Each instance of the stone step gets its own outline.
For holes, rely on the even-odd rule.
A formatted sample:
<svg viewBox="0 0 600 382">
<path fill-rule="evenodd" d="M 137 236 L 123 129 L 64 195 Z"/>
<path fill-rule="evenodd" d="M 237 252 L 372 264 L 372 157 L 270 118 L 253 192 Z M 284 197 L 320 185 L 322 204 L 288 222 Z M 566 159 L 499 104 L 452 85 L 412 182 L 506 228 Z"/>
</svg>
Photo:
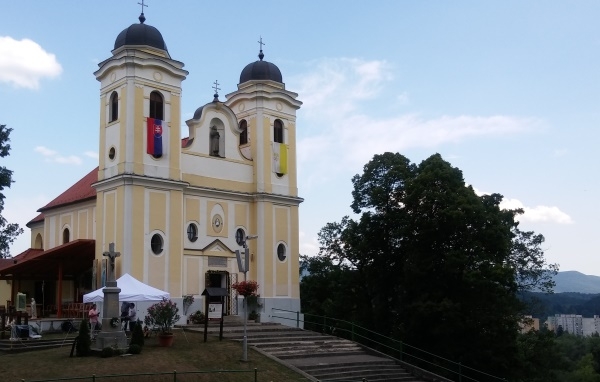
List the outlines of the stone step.
<svg viewBox="0 0 600 382">
<path fill-rule="evenodd" d="M 40 350 L 64 346 L 69 347 L 73 344 L 74 338 L 66 338 L 68 339 L 54 340 L 40 340 L 42 339 L 17 341 L 5 340 L 0 341 L 0 351 L 7 352 L 19 352 L 36 350 Z"/>
<path fill-rule="evenodd" d="M 352 341 L 329 335 L 297 328 L 289 327 L 278 324 L 248 324 L 246 328 L 246 337 L 249 345 L 272 357 L 277 358 L 296 367 L 319 381 L 362 382 L 364 378 L 370 382 L 420 382 L 424 381 L 412 376 L 394 361 L 383 356 L 376 355 L 371 351 Z M 244 329 L 243 324 L 239 326 L 233 325 L 223 327 L 223 336 L 229 340 L 243 341 Z M 218 333 L 219 327 L 208 328 L 211 335 Z"/>
<path fill-rule="evenodd" d="M 318 345 L 297 347 L 291 346 L 282 346 L 274 347 L 264 346 L 258 347 L 262 350 L 273 354 L 284 353 L 298 353 L 319 354 L 325 352 L 356 351 L 362 351 L 362 347 L 352 344 L 338 344 L 340 345 L 328 346 Z"/>
<path fill-rule="evenodd" d="M 382 359 L 377 361 L 368 361 L 356 362 L 358 361 L 344 363 L 344 362 L 329 363 L 325 362 L 319 362 L 309 365 L 298 366 L 304 371 L 311 372 L 318 372 L 322 370 L 337 370 L 344 371 L 353 368 L 381 368 L 394 367 L 398 366 L 394 360 L 388 359 Z"/>
<path fill-rule="evenodd" d="M 363 369 L 346 370 L 342 371 L 338 369 L 324 370 L 321 372 L 312 372 L 311 375 L 320 380 L 325 380 L 344 379 L 348 380 L 356 378 L 367 378 L 369 381 L 373 378 L 400 378 L 409 379 L 413 378 L 412 375 L 399 366 L 394 367 L 396 368 L 374 369 L 369 368 Z"/>
<path fill-rule="evenodd" d="M 300 351 L 288 352 L 267 352 L 270 354 L 278 358 L 283 359 L 308 358 L 339 357 L 346 356 L 359 355 L 363 353 L 363 349 L 350 349 L 346 350 L 339 350 L 317 351 L 313 351 L 309 353 Z"/>
<path fill-rule="evenodd" d="M 300 345 L 308 343 L 322 343 L 324 344 L 333 341 L 337 340 L 329 338 L 311 337 L 302 336 L 290 337 L 286 336 L 268 337 L 259 337 L 247 336 L 247 341 L 250 343 L 296 343 Z M 244 337 L 236 337 L 234 338 L 229 338 L 237 341 L 241 341 Z"/>
<path fill-rule="evenodd" d="M 317 334 L 307 333 L 303 331 L 252 331 L 253 332 L 247 331 L 247 338 L 277 338 L 286 337 L 290 338 L 299 337 L 308 337 L 313 338 L 317 337 L 330 338 L 337 338 L 329 336 L 324 336 Z M 243 332 L 224 332 L 224 336 L 226 336 L 231 339 L 242 338 L 244 333 Z"/>
<path fill-rule="evenodd" d="M 307 347 L 313 347 L 318 346 L 325 347 L 344 346 L 349 344 L 356 345 L 355 343 L 349 341 L 341 340 L 316 341 L 312 341 L 309 339 L 302 341 L 276 341 L 279 339 L 269 339 L 272 341 L 248 341 L 252 346 L 264 348 L 263 347 L 275 348 L 290 347 L 296 348 Z"/>
</svg>

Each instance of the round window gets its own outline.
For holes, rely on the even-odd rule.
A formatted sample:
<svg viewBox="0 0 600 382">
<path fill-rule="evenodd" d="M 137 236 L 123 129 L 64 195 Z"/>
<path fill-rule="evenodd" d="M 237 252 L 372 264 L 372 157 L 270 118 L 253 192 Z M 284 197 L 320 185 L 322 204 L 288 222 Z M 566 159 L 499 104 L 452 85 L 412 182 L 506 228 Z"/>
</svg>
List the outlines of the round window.
<svg viewBox="0 0 600 382">
<path fill-rule="evenodd" d="M 284 262 L 287 256 L 286 253 L 286 248 L 284 244 L 279 244 L 277 248 L 277 255 L 279 260 Z"/>
<path fill-rule="evenodd" d="M 110 160 L 114 160 L 114 159 L 116 155 L 116 151 L 114 147 L 111 147 L 109 150 L 109 158 Z"/>
<path fill-rule="evenodd" d="M 195 223 L 191 223 L 188 225 L 187 232 L 187 236 L 189 240 L 189 241 L 194 242 L 197 240 L 198 236 L 198 228 Z"/>
<path fill-rule="evenodd" d="M 153 253 L 157 255 L 163 252 L 163 246 L 164 242 L 162 236 L 158 234 L 154 234 L 151 239 L 151 248 Z"/>
</svg>

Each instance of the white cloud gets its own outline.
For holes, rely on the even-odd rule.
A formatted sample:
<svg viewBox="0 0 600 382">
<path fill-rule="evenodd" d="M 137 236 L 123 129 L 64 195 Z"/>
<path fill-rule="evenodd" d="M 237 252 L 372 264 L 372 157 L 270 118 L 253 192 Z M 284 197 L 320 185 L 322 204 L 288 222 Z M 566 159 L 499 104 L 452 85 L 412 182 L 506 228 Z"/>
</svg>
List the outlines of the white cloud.
<svg viewBox="0 0 600 382">
<path fill-rule="evenodd" d="M 38 146 L 34 148 L 34 152 L 35 151 L 42 154 L 43 156 L 50 157 L 54 156 L 58 153 L 43 146 Z"/>
<path fill-rule="evenodd" d="M 47 52 L 37 43 L 29 39 L 15 40 L 10 37 L 4 37 L 0 36 L 0 82 L 9 83 L 16 87 L 21 87 L 33 89 L 38 89 L 41 78 L 53 78 L 59 76 L 63 69 L 56 59 L 55 55 Z"/>
<path fill-rule="evenodd" d="M 309 256 L 318 254 L 320 246 L 316 237 L 309 237 L 302 231 L 299 232 L 300 246 L 300 254 L 303 255 L 309 255 Z"/>
<path fill-rule="evenodd" d="M 409 104 L 410 100 L 409 97 L 408 92 L 405 91 L 403 92 L 397 96 L 396 97 L 396 101 L 398 105 L 405 105 Z"/>
<path fill-rule="evenodd" d="M 390 65 L 384 61 L 370 61 L 344 58 L 340 59 L 327 59 L 311 65 L 312 71 L 291 79 L 294 88 L 298 89 L 304 103 L 302 109 L 303 127 L 298 136 L 298 159 L 304 166 L 310 163 L 335 163 L 335 166 L 357 168 L 370 160 L 373 154 L 387 151 L 398 152 L 414 148 L 435 148 L 447 143 L 453 143 L 480 137 L 511 135 L 538 128 L 542 122 L 536 119 L 499 115 L 484 116 L 462 115 L 445 115 L 433 118 L 427 118 L 417 113 L 399 113 L 395 115 L 377 115 L 370 106 L 373 102 L 408 102 L 408 93 L 397 89 L 390 95 L 383 94 L 393 79 Z M 321 171 L 335 170 L 321 165 Z"/>
<path fill-rule="evenodd" d="M 82 164 L 82 160 L 77 156 L 72 155 L 70 156 L 63 156 L 59 155 L 56 151 L 49 149 L 43 146 L 37 146 L 33 150 L 41 154 L 45 157 L 47 162 L 54 162 L 62 164 L 71 164 L 78 165 Z"/>
<path fill-rule="evenodd" d="M 524 212 L 522 215 L 517 216 L 518 221 L 539 222 L 548 222 L 562 224 L 573 224 L 574 222 L 570 216 L 555 206 L 542 206 L 542 205 L 531 207 L 524 206 L 522 202 L 516 199 L 504 199 L 499 207 L 506 209 L 511 209 L 522 208 Z"/>
<path fill-rule="evenodd" d="M 97 152 L 89 151 L 87 151 L 83 154 L 91 158 L 95 159 L 99 159 L 99 156 Z"/>
<path fill-rule="evenodd" d="M 500 204 L 500 208 L 505 209 L 523 209 L 523 214 L 517 216 L 516 219 L 525 222 L 545 222 L 561 224 L 573 224 L 574 222 L 570 216 L 555 206 L 545 206 L 541 205 L 533 207 L 525 206 L 520 200 L 512 198 L 504 198 Z M 479 189 L 474 188 L 475 193 L 478 195 L 482 195 L 491 194 L 491 193 L 478 190 Z"/>
</svg>

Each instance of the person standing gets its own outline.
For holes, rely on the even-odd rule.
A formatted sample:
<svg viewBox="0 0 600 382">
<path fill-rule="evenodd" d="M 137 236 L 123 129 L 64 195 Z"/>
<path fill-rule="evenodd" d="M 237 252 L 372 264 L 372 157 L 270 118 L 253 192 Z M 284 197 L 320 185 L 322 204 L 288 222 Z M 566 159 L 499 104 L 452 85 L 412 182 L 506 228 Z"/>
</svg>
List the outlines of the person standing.
<svg viewBox="0 0 600 382">
<path fill-rule="evenodd" d="M 125 301 L 123 301 L 121 305 L 120 312 L 121 310 L 121 317 L 122 329 L 125 330 L 127 329 L 127 325 L 128 321 L 130 303 Z"/>
<path fill-rule="evenodd" d="M 129 308 L 128 318 L 129 322 L 129 330 L 132 331 L 133 331 L 136 324 L 137 318 L 137 314 L 134 303 L 130 303 Z"/>
<path fill-rule="evenodd" d="M 94 331 L 100 330 L 100 325 L 98 321 L 99 314 L 101 314 L 97 311 L 97 307 L 94 303 L 88 313 L 91 329 L 91 333 L 92 338 L 94 337 L 93 332 L 94 334 Z"/>
</svg>

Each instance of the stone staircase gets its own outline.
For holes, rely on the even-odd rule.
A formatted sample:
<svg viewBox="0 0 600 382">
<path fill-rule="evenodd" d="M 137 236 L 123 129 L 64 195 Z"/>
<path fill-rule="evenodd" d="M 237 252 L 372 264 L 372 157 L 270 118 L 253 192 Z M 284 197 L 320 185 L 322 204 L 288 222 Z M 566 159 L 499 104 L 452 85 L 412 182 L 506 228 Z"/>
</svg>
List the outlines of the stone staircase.
<svg viewBox="0 0 600 382">
<path fill-rule="evenodd" d="M 416 378 L 395 360 L 351 341 L 332 336 L 306 330 L 271 323 L 259 324 L 247 324 L 247 337 L 248 345 L 269 356 L 299 371 L 312 381 L 366 382 L 404 382 L 443 381 L 444 379 L 436 376 Z M 243 341 L 243 323 L 231 317 L 224 324 L 223 334 L 224 338 L 239 341 Z M 218 335 L 218 327 L 209 327 L 210 335 Z"/>
<path fill-rule="evenodd" d="M 47 349 L 52 348 L 63 347 L 69 349 L 71 349 L 74 339 L 74 335 L 63 339 L 48 340 L 40 339 L 30 339 L 8 340 L 10 339 L 0 340 L 0 353 L 12 352 L 13 353 Z"/>
</svg>

